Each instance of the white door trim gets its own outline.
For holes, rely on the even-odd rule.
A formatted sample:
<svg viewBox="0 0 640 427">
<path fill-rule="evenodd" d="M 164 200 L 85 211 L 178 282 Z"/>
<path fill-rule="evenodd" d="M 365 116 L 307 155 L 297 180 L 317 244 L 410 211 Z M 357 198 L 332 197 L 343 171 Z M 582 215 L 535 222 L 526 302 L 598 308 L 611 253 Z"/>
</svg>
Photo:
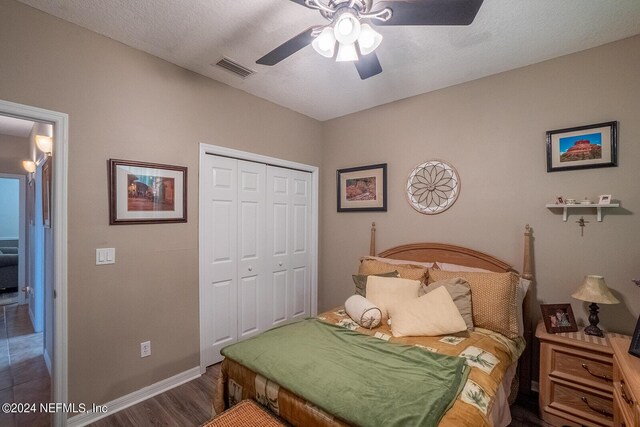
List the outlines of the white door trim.
<svg viewBox="0 0 640 427">
<path fill-rule="evenodd" d="M 19 242 L 18 255 L 18 304 L 25 304 L 25 293 L 21 291 L 25 285 L 26 275 L 26 262 L 25 264 L 26 254 L 25 248 L 26 240 L 26 213 L 25 209 L 26 191 L 26 179 L 25 175 L 11 174 L 0 173 L 0 178 L 15 179 L 19 181 L 19 233 L 18 238 Z"/>
<path fill-rule="evenodd" d="M 53 160 L 52 193 L 53 201 L 52 222 L 54 245 L 54 288 L 56 295 L 54 302 L 54 345 L 52 391 L 52 402 L 68 403 L 68 351 L 67 344 L 68 340 L 67 325 L 67 232 L 68 160 L 68 115 L 66 114 L 11 102 L 0 100 L 0 114 L 29 120 L 49 123 L 53 124 Z M 67 426 L 67 414 L 61 411 L 55 413 L 53 417 L 55 427 Z"/>
<path fill-rule="evenodd" d="M 311 246 L 311 316 L 317 315 L 318 258 L 318 233 L 319 211 L 318 205 L 319 197 L 319 167 L 290 161 L 224 147 L 201 143 L 199 144 L 199 230 L 204 230 L 204 199 L 202 195 L 205 184 L 204 180 L 206 176 L 203 172 L 203 159 L 207 154 L 230 157 L 242 160 L 264 163 L 268 165 L 300 170 L 311 173 L 312 179 Z M 202 254 L 204 254 L 204 241 L 199 234 L 199 290 L 200 334 L 200 372 L 205 374 L 206 368 L 204 361 L 204 345 L 205 341 L 204 330 L 204 313 L 205 309 L 204 292 L 205 287 Z"/>
</svg>

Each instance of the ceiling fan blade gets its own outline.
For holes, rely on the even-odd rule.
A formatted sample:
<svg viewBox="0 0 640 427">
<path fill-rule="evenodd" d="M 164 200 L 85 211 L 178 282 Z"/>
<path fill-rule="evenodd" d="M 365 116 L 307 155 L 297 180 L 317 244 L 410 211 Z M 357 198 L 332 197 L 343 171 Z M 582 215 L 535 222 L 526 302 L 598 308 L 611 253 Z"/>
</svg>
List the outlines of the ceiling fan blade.
<svg viewBox="0 0 640 427">
<path fill-rule="evenodd" d="M 389 7 L 393 12 L 392 17 L 386 22 L 376 20 L 372 20 L 375 25 L 382 26 L 409 25 L 470 25 L 475 18 L 484 0 L 398 0 L 396 1 L 380 1 L 375 4 L 375 10 L 382 10 Z"/>
<path fill-rule="evenodd" d="M 364 80 L 376 75 L 382 72 L 382 68 L 377 56 L 374 51 L 371 54 L 365 55 L 360 56 L 359 60 L 354 63 L 356 67 L 361 79 Z"/>
<path fill-rule="evenodd" d="M 287 58 L 308 45 L 312 42 L 314 38 L 312 35 L 316 27 L 311 27 L 287 41 L 262 57 L 255 62 L 258 64 L 272 66 Z"/>
</svg>

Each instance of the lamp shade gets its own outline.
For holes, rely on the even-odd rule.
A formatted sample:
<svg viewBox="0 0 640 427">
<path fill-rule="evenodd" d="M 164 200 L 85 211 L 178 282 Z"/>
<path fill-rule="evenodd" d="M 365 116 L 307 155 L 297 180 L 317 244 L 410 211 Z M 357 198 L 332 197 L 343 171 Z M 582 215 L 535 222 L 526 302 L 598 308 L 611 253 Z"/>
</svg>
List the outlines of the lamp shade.
<svg viewBox="0 0 640 427">
<path fill-rule="evenodd" d="M 336 40 L 334 36 L 334 31 L 331 27 L 327 27 L 322 30 L 319 36 L 314 39 L 312 43 L 312 47 L 321 55 L 330 58 L 334 56 L 335 50 Z"/>
<path fill-rule="evenodd" d="M 602 276 L 588 275 L 580 287 L 572 295 L 572 297 L 583 301 L 600 304 L 617 304 L 621 302 L 611 293 Z"/>
</svg>

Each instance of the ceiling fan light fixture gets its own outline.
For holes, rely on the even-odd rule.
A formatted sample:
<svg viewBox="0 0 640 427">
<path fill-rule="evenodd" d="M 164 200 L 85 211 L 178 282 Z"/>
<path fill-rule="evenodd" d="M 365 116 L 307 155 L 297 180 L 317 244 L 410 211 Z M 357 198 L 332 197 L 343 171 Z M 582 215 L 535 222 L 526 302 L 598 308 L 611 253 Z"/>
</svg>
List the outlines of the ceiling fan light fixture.
<svg viewBox="0 0 640 427">
<path fill-rule="evenodd" d="M 329 58 L 334 57 L 336 40 L 334 36 L 334 29 L 330 27 L 325 27 L 320 34 L 313 40 L 312 45 L 316 52 L 325 57 Z"/>
<path fill-rule="evenodd" d="M 359 60 L 355 45 L 354 43 L 348 44 L 344 44 L 340 43 L 336 59 L 336 62 L 346 62 L 351 61 L 351 62 Z"/>
<path fill-rule="evenodd" d="M 372 28 L 371 26 L 365 23 L 361 27 L 361 31 L 358 40 L 358 44 L 360 51 L 361 55 L 367 55 L 371 53 L 377 49 L 383 40 L 383 36 Z"/>
<path fill-rule="evenodd" d="M 342 13 L 335 21 L 334 30 L 334 35 L 337 41 L 344 45 L 352 44 L 357 40 L 360 35 L 361 29 L 361 25 L 359 19 L 352 13 L 347 11 Z"/>
</svg>

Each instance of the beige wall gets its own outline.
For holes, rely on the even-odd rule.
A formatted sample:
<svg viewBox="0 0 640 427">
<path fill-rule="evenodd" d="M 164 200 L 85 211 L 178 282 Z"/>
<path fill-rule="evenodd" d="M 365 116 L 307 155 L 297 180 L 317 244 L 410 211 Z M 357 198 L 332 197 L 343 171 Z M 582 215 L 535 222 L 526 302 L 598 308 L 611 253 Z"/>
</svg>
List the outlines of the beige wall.
<svg viewBox="0 0 640 427">
<path fill-rule="evenodd" d="M 533 310 L 539 314 L 538 303 L 572 303 L 574 311 L 582 322 L 586 319 L 586 305 L 569 297 L 586 274 L 602 274 L 622 305 L 601 307 L 601 324 L 612 330 L 632 333 L 640 308 L 640 290 L 630 280 L 640 276 L 640 224 L 638 219 L 640 172 L 640 35 L 619 42 L 364 111 L 325 123 L 321 209 L 324 229 L 330 234 L 323 240 L 323 264 L 319 302 L 321 310 L 343 303 L 353 288 L 349 275 L 356 271 L 358 255 L 367 254 L 370 222 L 376 221 L 378 228 L 378 251 L 402 243 L 420 241 L 444 242 L 463 245 L 493 254 L 521 268 L 524 225 L 532 224 L 535 238 L 535 271 L 537 278 Z M 550 173 L 546 172 L 545 131 L 600 122 L 619 120 L 619 167 Z M 404 187 L 408 175 L 414 166 L 429 159 L 444 159 L 456 167 L 462 179 L 461 196 L 451 209 L 439 215 L 427 216 L 414 211 L 405 200 Z M 335 177 L 331 172 L 340 168 L 388 162 L 388 213 L 336 213 Z M 611 194 L 622 202 L 622 208 L 608 212 L 602 223 L 598 223 L 593 213 L 584 211 L 571 216 L 568 222 L 544 207 L 558 195 L 595 198 L 600 194 Z M 588 221 L 583 238 L 575 221 L 583 214 Z"/>
<path fill-rule="evenodd" d="M 309 118 L 188 71 L 11 0 L 0 0 L 0 99 L 36 106 L 69 114 L 69 368 L 69 394 L 72 401 L 103 403 L 199 365 L 198 266 L 198 143 L 210 143 L 318 166 L 321 158 L 321 124 Z M 188 224 L 116 226 L 108 226 L 107 161 L 109 157 L 188 166 Z M 95 267 L 95 249 L 99 247 L 115 247 L 117 263 L 112 266 Z M 139 358 L 139 343 L 147 340 L 152 342 L 152 357 Z"/>
<path fill-rule="evenodd" d="M 29 139 L 8 135 L 0 134 L 0 173 L 17 174 L 26 175 L 26 172 L 22 166 L 22 161 L 30 159 Z"/>
</svg>

